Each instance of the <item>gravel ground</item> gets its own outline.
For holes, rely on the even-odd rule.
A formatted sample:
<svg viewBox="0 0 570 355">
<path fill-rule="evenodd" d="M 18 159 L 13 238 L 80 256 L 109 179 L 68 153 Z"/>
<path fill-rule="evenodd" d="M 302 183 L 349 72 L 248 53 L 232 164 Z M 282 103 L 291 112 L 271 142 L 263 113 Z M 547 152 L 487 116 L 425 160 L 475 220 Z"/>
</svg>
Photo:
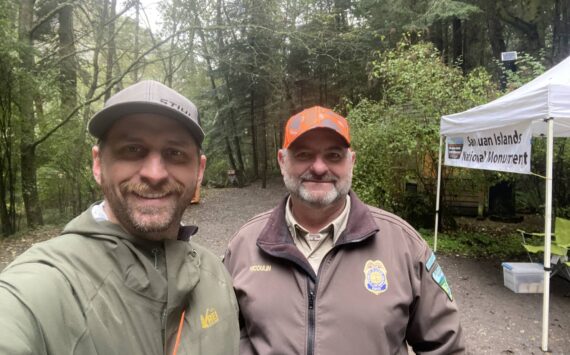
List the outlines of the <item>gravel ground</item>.
<svg viewBox="0 0 570 355">
<path fill-rule="evenodd" d="M 453 255 L 439 255 L 438 259 L 444 270 L 452 288 L 454 296 L 460 309 L 465 336 L 468 354 L 543 354 L 540 348 L 541 340 L 542 294 L 516 294 L 504 287 L 500 260 L 475 260 Z M 255 183 L 245 188 L 203 189 L 200 203 L 189 207 L 184 219 L 185 223 L 198 225 L 200 230 L 193 240 L 211 248 L 218 256 L 223 254 L 227 241 L 239 226 L 255 215 L 273 207 L 285 194 L 280 180 L 273 180 L 268 183 L 268 189 L 262 189 L 259 183 Z M 549 341 L 550 354 L 570 354 L 570 283 L 558 277 L 553 277 L 551 283 Z M 49 227 L 25 235 L 0 241 L 0 271 L 10 261 L 33 243 L 55 236 L 60 228 Z"/>
</svg>

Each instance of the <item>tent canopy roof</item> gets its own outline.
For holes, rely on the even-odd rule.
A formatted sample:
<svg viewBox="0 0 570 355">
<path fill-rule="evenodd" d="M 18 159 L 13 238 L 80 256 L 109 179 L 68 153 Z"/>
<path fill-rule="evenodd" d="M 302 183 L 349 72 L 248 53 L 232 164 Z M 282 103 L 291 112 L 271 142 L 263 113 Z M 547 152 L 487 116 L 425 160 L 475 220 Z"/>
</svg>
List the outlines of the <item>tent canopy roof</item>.
<svg viewBox="0 0 570 355">
<path fill-rule="evenodd" d="M 456 114 L 442 116 L 439 132 L 443 135 L 450 135 L 470 133 L 482 130 L 488 130 L 527 122 L 531 123 L 533 136 L 545 135 L 547 127 L 545 120 L 549 118 L 554 118 L 554 136 L 559 137 L 570 137 L 570 56 L 563 61 L 543 74 L 521 87 L 493 101 Z"/>
</svg>

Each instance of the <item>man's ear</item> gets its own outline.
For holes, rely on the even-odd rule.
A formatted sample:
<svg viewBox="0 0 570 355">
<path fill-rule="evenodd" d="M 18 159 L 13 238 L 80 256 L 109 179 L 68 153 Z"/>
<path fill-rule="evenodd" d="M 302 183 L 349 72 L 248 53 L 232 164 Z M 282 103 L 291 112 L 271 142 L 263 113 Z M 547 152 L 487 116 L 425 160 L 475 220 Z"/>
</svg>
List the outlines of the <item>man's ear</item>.
<svg viewBox="0 0 570 355">
<path fill-rule="evenodd" d="M 98 185 L 101 185 L 101 156 L 100 158 L 101 153 L 98 145 L 96 145 L 92 147 L 92 171 L 94 178 Z"/>
<path fill-rule="evenodd" d="M 200 185 L 203 179 L 204 173 L 206 166 L 207 159 L 205 155 L 202 154 L 200 157 L 200 162 L 198 174 L 197 185 L 198 186 Z"/>
<path fill-rule="evenodd" d="M 277 157 L 281 172 L 283 173 L 283 171 L 285 164 L 285 157 L 288 153 L 286 150 L 286 149 L 281 148 L 283 149 L 279 149 L 278 152 Z"/>
</svg>

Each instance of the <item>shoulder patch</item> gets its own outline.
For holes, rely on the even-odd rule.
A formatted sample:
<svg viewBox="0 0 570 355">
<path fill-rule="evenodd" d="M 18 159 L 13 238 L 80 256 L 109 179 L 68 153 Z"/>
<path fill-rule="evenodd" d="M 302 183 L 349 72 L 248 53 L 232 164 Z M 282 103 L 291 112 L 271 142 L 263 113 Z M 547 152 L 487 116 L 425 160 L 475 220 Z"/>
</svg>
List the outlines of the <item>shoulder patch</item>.
<svg viewBox="0 0 570 355">
<path fill-rule="evenodd" d="M 430 270 L 435 262 L 436 258 L 434 253 L 432 252 L 428 260 L 426 261 L 425 266 L 427 271 L 431 271 Z"/>
<path fill-rule="evenodd" d="M 451 292 L 451 289 L 441 268 L 438 264 L 435 269 L 432 273 L 432 278 L 446 294 L 451 302 L 452 300 L 453 302 L 453 296 Z"/>
<path fill-rule="evenodd" d="M 365 264 L 363 272 L 364 272 L 364 282 L 365 288 L 373 294 L 378 295 L 386 291 L 388 287 L 387 272 L 386 268 L 380 260 L 368 260 Z"/>
</svg>

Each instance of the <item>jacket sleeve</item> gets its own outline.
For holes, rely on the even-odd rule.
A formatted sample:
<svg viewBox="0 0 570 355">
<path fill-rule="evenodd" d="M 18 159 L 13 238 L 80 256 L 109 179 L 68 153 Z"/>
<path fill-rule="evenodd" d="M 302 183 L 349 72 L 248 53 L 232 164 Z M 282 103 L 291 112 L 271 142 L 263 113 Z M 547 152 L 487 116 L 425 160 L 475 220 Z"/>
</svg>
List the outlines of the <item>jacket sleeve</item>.
<svg viewBox="0 0 570 355">
<path fill-rule="evenodd" d="M 10 286 L 0 281 L 0 354 L 22 355 L 27 354 L 46 354 L 43 344 L 41 332 L 38 326 L 35 318 L 28 308 L 10 291 Z"/>
<path fill-rule="evenodd" d="M 73 292 L 67 280 L 59 270 L 52 266 L 41 262 L 25 262 L 14 265 L 9 265 L 0 275 L 0 354 L 46 354 L 61 353 L 61 349 L 70 349 L 74 348 L 78 351 L 78 341 L 85 332 L 85 319 L 80 310 Z"/>
<path fill-rule="evenodd" d="M 253 354 L 255 353 L 252 346 L 246 327 L 244 319 L 240 310 L 239 315 L 240 338 L 239 343 L 239 354 Z M 225 253 L 223 260 L 224 265 L 228 271 L 233 280 L 235 270 L 234 270 L 231 257 L 231 252 L 229 246 Z M 238 297 L 238 295 L 235 296 Z"/>
<path fill-rule="evenodd" d="M 239 319 L 240 327 L 240 332 L 239 353 L 242 354 L 255 354 L 248 334 L 246 330 L 243 318 L 240 311 Z"/>
<path fill-rule="evenodd" d="M 442 355 L 465 353 L 463 337 L 457 305 L 445 276 L 432 251 L 426 245 L 424 250 L 420 253 L 415 268 L 415 275 L 412 282 L 416 291 L 410 315 L 410 320 L 407 331 L 407 341 L 416 354 Z"/>
</svg>

